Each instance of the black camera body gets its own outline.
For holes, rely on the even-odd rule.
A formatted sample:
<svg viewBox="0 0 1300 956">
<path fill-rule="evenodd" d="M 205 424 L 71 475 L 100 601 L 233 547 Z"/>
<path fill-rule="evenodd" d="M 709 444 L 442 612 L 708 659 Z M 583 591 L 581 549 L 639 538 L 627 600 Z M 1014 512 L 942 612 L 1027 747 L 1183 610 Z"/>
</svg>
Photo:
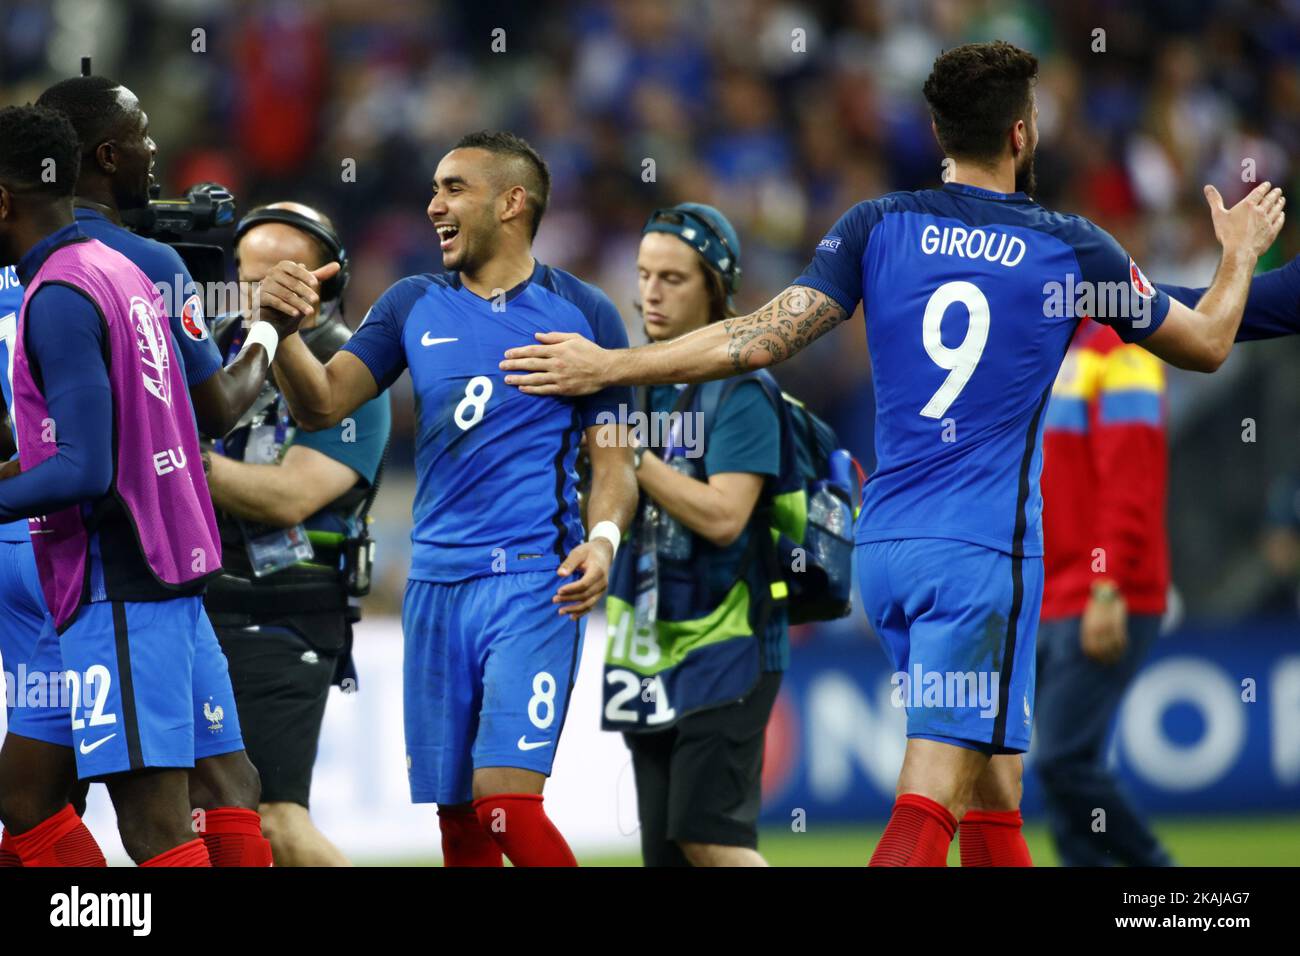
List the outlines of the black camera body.
<svg viewBox="0 0 1300 956">
<path fill-rule="evenodd" d="M 159 199 L 160 186 L 151 186 L 151 198 L 145 207 L 123 213 L 123 219 L 131 229 L 141 235 L 165 241 L 172 239 L 178 240 L 192 233 L 233 226 L 235 222 L 236 205 L 234 196 L 229 189 L 219 183 L 206 182 L 192 185 L 181 199 Z"/>
<path fill-rule="evenodd" d="M 181 199 L 159 199 L 160 187 L 153 185 L 148 204 L 137 209 L 121 211 L 124 225 L 139 235 L 159 241 L 173 247 L 181 257 L 195 282 L 201 286 L 224 281 L 226 277 L 226 262 L 224 250 L 220 245 L 190 242 L 188 238 L 194 234 L 232 227 L 236 218 L 236 201 L 230 190 L 221 184 L 207 182 L 192 185 Z"/>
</svg>

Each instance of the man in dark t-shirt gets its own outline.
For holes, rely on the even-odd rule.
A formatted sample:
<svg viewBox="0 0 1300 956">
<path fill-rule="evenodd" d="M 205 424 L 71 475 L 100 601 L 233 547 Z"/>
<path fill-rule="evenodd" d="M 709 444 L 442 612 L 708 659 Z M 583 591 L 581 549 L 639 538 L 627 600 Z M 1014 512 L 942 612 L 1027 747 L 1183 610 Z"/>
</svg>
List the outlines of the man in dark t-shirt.
<svg viewBox="0 0 1300 956">
<path fill-rule="evenodd" d="M 766 865 L 756 850 L 764 733 L 789 656 L 787 615 L 783 604 L 762 613 L 768 588 L 755 547 L 768 532 L 761 503 L 782 465 L 780 414 L 758 380 L 742 380 L 731 386 L 715 381 L 689 391 L 683 386 L 653 386 L 639 391 L 638 409 L 646 414 L 651 442 L 634 453 L 642 498 L 631 540 L 618 554 L 607 610 L 611 639 L 606 668 L 605 728 L 623 730 L 633 761 L 646 866 L 725 866 Z M 739 275 L 739 239 L 729 221 L 713 207 L 690 203 L 654 212 L 646 226 L 638 253 L 639 303 L 648 339 L 663 342 L 728 316 Z M 628 682 L 639 691 L 646 685 L 651 707 L 630 706 L 617 688 Z M 647 580 L 653 580 L 654 602 L 645 600 Z M 618 584 L 636 579 L 636 596 Z"/>
</svg>

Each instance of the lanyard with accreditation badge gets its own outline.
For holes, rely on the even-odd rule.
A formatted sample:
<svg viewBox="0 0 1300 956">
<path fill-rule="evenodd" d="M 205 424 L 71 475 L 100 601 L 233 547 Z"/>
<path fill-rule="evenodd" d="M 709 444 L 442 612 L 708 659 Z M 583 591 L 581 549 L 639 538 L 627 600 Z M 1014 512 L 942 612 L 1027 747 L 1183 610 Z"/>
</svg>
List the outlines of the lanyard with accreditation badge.
<svg viewBox="0 0 1300 956">
<path fill-rule="evenodd" d="M 315 554 L 304 524 L 300 523 L 290 528 L 276 528 L 246 521 L 236 516 L 255 577 L 264 577 L 304 560 L 310 560 Z M 249 426 L 242 461 L 253 464 L 272 464 L 278 461 L 290 428 L 290 417 L 283 397 L 276 391 L 274 402 L 263 410 L 262 416 L 272 416 L 274 424 L 262 423 Z M 225 359 L 227 364 L 238 354 L 244 343 L 246 328 L 241 323 L 234 331 Z M 214 445 L 218 453 L 225 455 L 225 441 L 219 438 Z"/>
<path fill-rule="evenodd" d="M 658 558 L 661 517 L 661 507 L 647 494 L 639 529 L 634 606 L 634 631 L 641 640 L 647 640 L 655 631 L 657 620 L 659 585 L 659 571 Z M 673 418 L 668 443 L 662 454 L 663 460 L 670 463 L 681 448 L 681 416 Z"/>
</svg>

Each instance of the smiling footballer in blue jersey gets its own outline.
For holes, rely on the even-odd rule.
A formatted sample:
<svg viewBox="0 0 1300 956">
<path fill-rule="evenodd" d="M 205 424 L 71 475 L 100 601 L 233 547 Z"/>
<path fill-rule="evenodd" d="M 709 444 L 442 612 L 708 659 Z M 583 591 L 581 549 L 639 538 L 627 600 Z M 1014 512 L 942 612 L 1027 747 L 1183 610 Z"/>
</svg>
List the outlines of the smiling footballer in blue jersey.
<svg viewBox="0 0 1300 956">
<path fill-rule="evenodd" d="M 638 497 L 630 446 L 612 426 L 596 426 L 598 415 L 630 406 L 629 390 L 615 386 L 583 399 L 534 398 L 502 385 L 500 353 L 546 329 L 563 328 L 618 349 L 627 346 L 627 334 L 617 311 L 604 293 L 559 269 L 536 262 L 530 249 L 549 194 L 549 171 L 531 146 L 510 133 L 477 133 L 465 137 L 438 163 L 428 215 L 439 235 L 445 273 L 404 277 L 378 300 L 347 345 L 324 366 L 293 335 L 282 344 L 274 365 L 294 419 L 308 430 L 329 427 L 410 371 L 418 411 L 412 565 L 403 607 L 407 760 L 412 800 L 437 803 L 446 865 L 500 866 L 503 852 L 514 865 L 576 865 L 571 850 L 542 809 L 542 790 L 555 758 L 581 653 L 585 615 L 604 594 L 610 564 Z M 332 273 L 285 262 L 270 270 L 261 287 L 262 305 L 290 314 L 314 310 L 320 281 Z M 584 439 L 593 471 L 585 535 L 578 505 L 576 460 Z"/>
<path fill-rule="evenodd" d="M 505 354 L 506 383 L 535 396 L 581 395 L 611 386 L 700 381 L 768 366 L 787 359 L 863 307 L 875 389 L 877 469 L 867 485 L 857 526 L 855 560 L 864 607 L 893 664 L 909 738 L 891 819 L 872 858 L 872 865 L 944 865 L 960 819 L 965 865 L 1031 865 L 1020 828 L 1021 756 L 1028 746 L 1033 710 L 1035 643 L 1043 581 L 1039 480 L 1044 405 L 1076 325 L 1088 315 L 1177 367 L 1213 372 L 1227 356 L 1238 331 L 1255 263 L 1277 235 L 1283 220 L 1281 192 L 1263 184 L 1229 211 L 1212 185 L 1205 192 L 1223 255 L 1215 280 L 1193 309 L 1154 287 L 1114 239 L 1084 218 L 1047 211 L 1033 200 L 1037 58 L 1005 42 L 962 45 L 939 56 L 924 89 L 949 174 L 943 188 L 893 194 L 855 205 L 823 237 L 803 274 L 765 307 L 665 343 L 613 353 L 580 336 L 554 331 Z"/>
</svg>

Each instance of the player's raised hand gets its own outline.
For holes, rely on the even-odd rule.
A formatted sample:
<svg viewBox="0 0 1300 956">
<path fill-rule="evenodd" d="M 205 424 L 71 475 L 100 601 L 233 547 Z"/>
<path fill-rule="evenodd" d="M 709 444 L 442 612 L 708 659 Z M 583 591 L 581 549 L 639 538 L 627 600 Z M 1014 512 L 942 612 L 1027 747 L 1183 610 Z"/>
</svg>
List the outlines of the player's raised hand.
<svg viewBox="0 0 1300 956">
<path fill-rule="evenodd" d="M 592 609 L 607 589 L 609 571 L 613 556 L 613 548 L 607 540 L 598 537 L 579 545 L 569 553 L 557 571 L 558 576 L 567 577 L 580 570 L 582 574 L 578 580 L 566 583 L 559 588 L 552 602 L 561 606 L 558 611 L 576 621 Z"/>
<path fill-rule="evenodd" d="M 530 394 L 576 396 L 590 394 L 600 390 L 605 384 L 601 376 L 606 364 L 606 350 L 578 333 L 536 333 L 539 344 L 508 349 L 499 367 L 504 371 L 527 372 L 531 374 L 505 376 L 504 383 L 519 387 L 520 391 Z"/>
<path fill-rule="evenodd" d="M 319 292 L 321 282 L 332 277 L 340 268 L 339 262 L 331 262 L 314 270 L 309 270 L 301 263 L 284 260 L 275 265 L 260 282 L 253 301 L 253 321 L 268 321 L 283 338 L 294 333 L 303 319 L 316 313 L 320 303 Z"/>
<path fill-rule="evenodd" d="M 1213 185 L 1205 185 L 1204 191 L 1211 213 L 1217 238 L 1225 252 L 1243 252 L 1258 258 L 1273 244 L 1285 221 L 1284 209 L 1286 200 L 1279 188 L 1272 188 L 1266 180 L 1230 209 L 1225 207 L 1222 197 Z"/>
<path fill-rule="evenodd" d="M 21 473 L 21 466 L 18 459 L 14 458 L 0 465 L 0 480 L 4 480 L 15 476 Z"/>
</svg>

